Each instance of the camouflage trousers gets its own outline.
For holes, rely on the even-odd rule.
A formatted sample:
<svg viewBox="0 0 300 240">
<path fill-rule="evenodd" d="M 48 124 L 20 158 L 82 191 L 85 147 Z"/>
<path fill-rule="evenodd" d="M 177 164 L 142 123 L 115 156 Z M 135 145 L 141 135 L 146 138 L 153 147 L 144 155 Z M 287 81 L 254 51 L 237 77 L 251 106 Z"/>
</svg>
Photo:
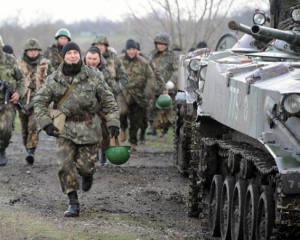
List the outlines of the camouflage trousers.
<svg viewBox="0 0 300 240">
<path fill-rule="evenodd" d="M 19 116 L 21 124 L 21 128 L 22 136 L 23 143 L 26 149 L 35 148 L 37 148 L 38 143 L 39 139 L 38 130 L 38 126 L 37 122 L 35 118 L 35 114 L 33 112 L 28 115 L 25 114 L 20 111 L 18 111 Z"/>
<path fill-rule="evenodd" d="M 0 103 L 0 148 L 4 148 L 4 149 L 8 147 L 12 136 L 13 128 L 13 123 L 16 111 L 14 105 L 9 103 L 10 104 L 4 105 L 4 103 Z"/>
<path fill-rule="evenodd" d="M 63 192 L 67 194 L 71 192 L 79 189 L 78 174 L 83 177 L 92 176 L 96 171 L 95 162 L 97 161 L 99 145 L 98 144 L 82 145 L 76 144 L 69 140 L 62 138 L 57 138 L 56 142 L 56 146 L 58 169 L 58 175 L 61 186 Z"/>
<path fill-rule="evenodd" d="M 128 110 L 128 114 L 120 114 L 120 125 L 122 130 L 126 130 L 128 127 L 128 119 L 129 121 L 129 142 L 133 144 L 137 144 L 138 140 L 137 139 L 137 133 L 139 129 L 140 127 L 141 129 L 144 120 L 142 119 L 147 118 L 147 108 L 145 107 L 141 107 L 136 104 L 133 104 L 129 106 Z"/>
</svg>

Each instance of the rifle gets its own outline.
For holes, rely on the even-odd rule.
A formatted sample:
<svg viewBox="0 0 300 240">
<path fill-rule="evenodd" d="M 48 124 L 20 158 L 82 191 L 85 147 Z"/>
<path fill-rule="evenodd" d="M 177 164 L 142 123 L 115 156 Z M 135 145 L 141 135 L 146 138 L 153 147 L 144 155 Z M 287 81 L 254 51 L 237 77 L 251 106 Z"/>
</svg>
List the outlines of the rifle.
<svg viewBox="0 0 300 240">
<path fill-rule="evenodd" d="M 9 101 L 11 97 L 15 91 L 13 90 L 12 89 L 7 81 L 3 80 L 0 80 L 0 91 L 6 90 L 5 91 L 5 93 L 4 104 L 8 104 Z M 20 99 L 15 105 L 17 106 L 17 108 L 25 114 L 29 114 L 28 113 L 27 109 L 26 109 Z"/>
</svg>

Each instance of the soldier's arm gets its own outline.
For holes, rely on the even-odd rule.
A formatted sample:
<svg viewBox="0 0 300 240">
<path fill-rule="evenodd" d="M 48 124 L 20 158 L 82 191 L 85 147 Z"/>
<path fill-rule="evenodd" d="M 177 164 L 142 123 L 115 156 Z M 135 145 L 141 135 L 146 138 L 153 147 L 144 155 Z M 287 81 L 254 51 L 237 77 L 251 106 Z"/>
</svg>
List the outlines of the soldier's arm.
<svg viewBox="0 0 300 240">
<path fill-rule="evenodd" d="M 49 104 L 51 103 L 54 97 L 53 91 L 50 87 L 48 81 L 48 77 L 46 81 L 46 82 L 36 94 L 33 99 L 34 110 L 36 115 L 36 119 L 40 127 L 43 129 L 48 125 L 52 123 L 52 120 L 49 114 L 48 109 Z"/>
<path fill-rule="evenodd" d="M 173 53 L 172 60 L 172 74 L 170 78 L 170 79 L 167 80 L 174 82 L 172 83 L 177 84 L 178 78 L 178 62 L 179 60 L 177 54 L 173 52 L 172 55 Z"/>
<path fill-rule="evenodd" d="M 116 57 L 115 55 L 114 60 L 116 64 L 115 66 L 116 74 L 117 81 L 123 85 L 124 86 L 126 86 L 128 83 L 128 76 L 125 69 L 123 64 L 120 59 Z"/>
<path fill-rule="evenodd" d="M 148 99 L 153 98 L 155 94 L 157 85 L 156 84 L 156 80 L 154 72 L 152 69 L 150 64 L 148 62 L 145 69 L 147 71 L 145 72 L 147 81 L 146 83 L 145 94 Z"/>
<path fill-rule="evenodd" d="M 12 64 L 13 70 L 13 72 L 14 76 L 13 76 L 16 81 L 16 87 L 15 91 L 19 94 L 20 97 L 22 97 L 24 93 L 24 86 L 25 88 L 24 82 L 25 80 L 24 73 L 20 67 L 15 59 L 16 58 L 11 57 Z"/>
<path fill-rule="evenodd" d="M 165 89 L 165 82 L 158 68 L 157 68 L 155 63 L 151 60 L 150 63 L 150 65 L 155 75 L 156 84 L 156 88 L 155 93 L 156 95 L 160 95 Z"/>
<path fill-rule="evenodd" d="M 97 98 L 100 103 L 100 107 L 101 111 L 105 114 L 107 122 L 107 126 L 115 126 L 119 127 L 120 126 L 119 117 L 119 113 L 117 103 L 113 95 L 104 79 L 103 74 L 100 74 L 97 76 L 99 80 L 99 84 L 97 84 L 97 88 L 96 92 L 97 94 Z"/>
</svg>

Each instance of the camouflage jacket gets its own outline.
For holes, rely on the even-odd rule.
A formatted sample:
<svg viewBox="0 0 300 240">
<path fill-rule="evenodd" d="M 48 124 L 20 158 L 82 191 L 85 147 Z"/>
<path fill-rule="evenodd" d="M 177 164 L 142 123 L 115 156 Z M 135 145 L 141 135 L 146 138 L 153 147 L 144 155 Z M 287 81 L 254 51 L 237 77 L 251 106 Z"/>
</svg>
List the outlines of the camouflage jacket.
<svg viewBox="0 0 300 240">
<path fill-rule="evenodd" d="M 52 101 L 54 104 L 54 108 L 56 108 L 59 101 L 64 95 L 69 87 L 71 86 L 68 81 L 72 82 L 75 87 L 68 97 L 64 100 L 59 109 L 66 114 L 67 118 L 64 129 L 59 137 L 65 138 L 72 141 L 76 144 L 96 144 L 102 139 L 101 120 L 98 114 L 100 111 L 106 116 L 107 126 L 119 126 L 119 111 L 114 97 L 105 81 L 102 73 L 91 68 L 83 64 L 80 73 L 73 77 L 67 77 L 62 72 L 63 63 L 54 73 L 47 77 L 46 82 L 34 98 L 34 106 L 37 122 L 43 130 L 48 125 L 52 123 L 48 110 L 48 106 Z M 87 112 L 91 117 L 91 119 L 87 121 L 68 121 L 68 118 L 82 117 Z"/>
<path fill-rule="evenodd" d="M 45 50 L 43 54 L 45 58 L 49 59 L 55 71 L 58 67 L 63 61 L 62 54 L 61 56 L 60 50 L 57 43 L 56 43 L 49 47 Z"/>
<path fill-rule="evenodd" d="M 30 63 L 27 59 L 26 61 L 26 57 L 25 52 L 24 54 L 19 62 L 19 64 L 24 73 L 25 77 L 24 86 L 25 86 L 24 90 L 24 94 L 22 98 L 22 102 L 26 105 L 28 111 L 33 109 L 33 105 L 32 100 L 34 96 L 39 90 L 44 83 L 46 79 L 47 76 L 54 72 L 54 69 L 51 64 L 50 60 L 44 57 L 40 54 L 36 60 Z"/>
<path fill-rule="evenodd" d="M 111 72 L 112 76 L 115 80 L 123 85 L 126 85 L 128 82 L 128 76 L 122 63 L 115 53 L 111 52 L 108 48 L 107 51 L 104 55 L 103 53 L 103 55 L 106 60 L 106 65 L 109 71 Z"/>
<path fill-rule="evenodd" d="M 176 86 L 177 85 L 178 77 L 178 55 L 173 51 L 168 49 L 162 52 L 160 52 L 155 49 L 149 53 L 150 60 L 151 58 L 161 73 L 165 83 L 169 81 L 172 81 L 175 85 Z M 177 92 L 176 91 L 177 86 L 172 92 L 173 91 Z"/>
<path fill-rule="evenodd" d="M 144 57 L 148 62 L 155 75 L 156 80 L 156 84 L 155 95 L 157 96 L 161 94 L 162 94 L 165 89 L 165 83 L 163 78 L 159 70 L 156 65 L 150 58 L 146 56 L 141 53 L 140 52 L 140 56 Z"/>
<path fill-rule="evenodd" d="M 115 92 L 117 88 L 117 83 L 113 77 L 112 74 L 107 67 L 107 62 L 105 58 L 101 54 L 101 63 L 98 67 L 98 68 L 102 73 L 106 82 L 111 89 L 111 90 L 115 95 Z"/>
<path fill-rule="evenodd" d="M 13 90 L 14 90 L 22 97 L 24 90 L 24 75 L 22 71 L 15 58 L 9 54 L 5 53 L 0 50 L 0 80 L 4 80 L 8 82 Z M 5 91 L 3 90 L 4 91 L 0 91 L 0 104 L 4 104 Z"/>
<path fill-rule="evenodd" d="M 129 60 L 124 54 L 119 57 L 123 64 L 128 75 L 128 84 L 124 87 L 127 89 L 123 91 L 125 98 L 130 103 L 131 96 L 137 104 L 142 107 L 146 107 L 148 104 L 148 100 L 153 97 L 156 87 L 156 81 L 154 73 L 150 65 L 146 59 L 140 56 L 136 56 L 133 60 Z"/>
</svg>

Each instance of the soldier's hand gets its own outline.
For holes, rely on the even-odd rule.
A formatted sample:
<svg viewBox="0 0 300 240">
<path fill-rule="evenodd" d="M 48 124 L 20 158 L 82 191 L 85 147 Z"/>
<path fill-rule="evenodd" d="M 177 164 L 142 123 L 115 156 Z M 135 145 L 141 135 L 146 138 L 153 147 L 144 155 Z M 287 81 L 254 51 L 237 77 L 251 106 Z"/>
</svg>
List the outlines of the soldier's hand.
<svg viewBox="0 0 300 240">
<path fill-rule="evenodd" d="M 52 122 L 51 124 L 47 125 L 44 129 L 46 131 L 47 135 L 57 137 L 59 136 L 59 129 L 54 126 Z"/>
<path fill-rule="evenodd" d="M 12 95 L 10 100 L 8 100 L 14 104 L 17 104 L 18 100 L 19 102 L 20 96 L 17 92 L 14 92 Z"/>
<path fill-rule="evenodd" d="M 174 88 L 175 86 L 175 84 L 171 81 L 170 80 L 166 83 L 166 87 L 165 85 L 166 89 L 170 90 Z"/>
<path fill-rule="evenodd" d="M 119 129 L 120 128 L 115 126 L 112 126 L 108 127 L 108 128 L 110 132 L 111 138 L 117 138 L 120 132 Z"/>
</svg>

